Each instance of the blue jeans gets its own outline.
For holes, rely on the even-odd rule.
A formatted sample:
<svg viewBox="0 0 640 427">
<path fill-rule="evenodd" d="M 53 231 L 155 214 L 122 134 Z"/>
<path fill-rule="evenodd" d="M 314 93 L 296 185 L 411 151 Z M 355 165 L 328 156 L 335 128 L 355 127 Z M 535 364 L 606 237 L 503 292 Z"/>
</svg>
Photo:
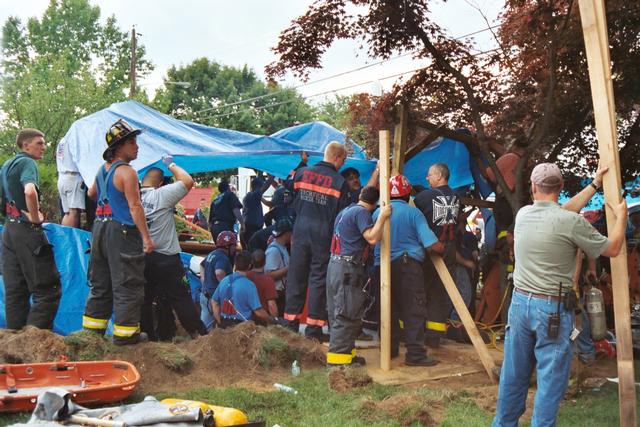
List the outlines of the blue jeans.
<svg viewBox="0 0 640 427">
<path fill-rule="evenodd" d="M 508 317 L 504 350 L 504 360 L 501 372 L 496 415 L 493 421 L 493 427 L 517 426 L 519 417 L 524 413 L 528 388 L 533 368 L 537 373 L 537 388 L 531 425 L 535 427 L 546 426 L 555 426 L 558 408 L 567 388 L 572 357 L 572 347 L 570 337 L 573 326 L 573 313 L 567 311 L 560 303 L 560 325 L 558 337 L 554 339 L 548 338 L 548 316 L 557 311 L 557 301 L 535 297 L 514 291 Z"/>
<path fill-rule="evenodd" d="M 590 334 L 590 324 L 587 312 L 584 308 L 581 313 L 582 321 L 582 330 L 575 341 L 575 351 L 579 360 L 583 363 L 589 363 L 595 360 L 596 356 L 595 346 Z"/>
<path fill-rule="evenodd" d="M 206 327 L 207 331 L 211 330 L 214 324 L 215 320 L 211 306 L 211 300 L 204 295 L 204 293 L 200 293 L 200 303 L 201 311 L 200 318 Z"/>
</svg>

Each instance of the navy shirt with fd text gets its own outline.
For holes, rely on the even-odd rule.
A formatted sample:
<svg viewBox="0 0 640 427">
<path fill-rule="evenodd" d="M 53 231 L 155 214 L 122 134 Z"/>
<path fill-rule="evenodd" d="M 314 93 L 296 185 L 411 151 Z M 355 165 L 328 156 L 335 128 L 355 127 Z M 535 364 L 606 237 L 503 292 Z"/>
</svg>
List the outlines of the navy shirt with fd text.
<svg viewBox="0 0 640 427">
<path fill-rule="evenodd" d="M 335 223 L 331 251 L 335 255 L 359 257 L 361 261 L 366 261 L 369 245 L 362 235 L 365 231 L 373 226 L 371 214 L 367 209 L 360 205 L 356 204 L 352 204 L 340 212 L 337 217 Z"/>
<path fill-rule="evenodd" d="M 320 161 L 314 166 L 303 168 L 297 171 L 294 180 L 295 199 L 294 204 L 297 216 L 294 228 L 294 235 L 296 239 L 303 239 L 310 242 L 329 245 L 333 231 L 334 222 L 337 215 L 347 204 L 348 185 L 345 180 L 331 163 Z"/>
</svg>

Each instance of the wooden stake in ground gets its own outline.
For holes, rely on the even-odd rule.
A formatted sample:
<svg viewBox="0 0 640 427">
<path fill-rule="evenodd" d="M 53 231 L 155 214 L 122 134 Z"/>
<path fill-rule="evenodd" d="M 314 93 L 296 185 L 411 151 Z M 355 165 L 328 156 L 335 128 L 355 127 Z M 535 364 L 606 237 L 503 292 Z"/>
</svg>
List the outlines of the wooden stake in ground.
<svg viewBox="0 0 640 427">
<path fill-rule="evenodd" d="M 389 371 L 391 367 L 391 289 L 390 232 L 390 221 L 385 221 L 381 242 L 380 263 L 380 294 L 381 298 L 380 303 L 380 366 L 383 371 Z M 390 205 L 389 174 L 390 133 L 387 129 L 379 131 L 380 177 L 380 207 Z"/>
<path fill-rule="evenodd" d="M 496 379 L 494 373 L 495 363 L 488 350 L 477 329 L 476 325 L 467 308 L 441 256 L 435 254 L 431 254 L 431 259 L 440 278 L 452 302 L 454 307 L 460 318 L 472 342 L 489 377 L 492 384 L 496 384 Z"/>
<path fill-rule="evenodd" d="M 398 107 L 398 115 L 399 123 L 395 126 L 394 131 L 393 159 L 392 164 L 392 175 L 402 174 L 405 162 L 405 152 L 407 132 L 408 110 L 403 104 Z"/>
<path fill-rule="evenodd" d="M 610 205 L 621 203 L 621 180 L 615 116 L 615 107 L 613 91 L 605 9 L 603 0 L 580 0 L 579 3 L 588 64 L 600 158 L 601 164 L 610 168 L 603 178 L 605 202 Z M 620 425 L 624 427 L 636 426 L 636 402 L 634 378 L 633 353 L 630 322 L 630 309 L 626 243 L 625 241 L 618 256 L 611 259 L 611 263 L 614 309 L 617 349 L 617 358 L 619 385 Z M 614 215 L 607 205 L 607 227 L 610 232 L 614 224 Z"/>
</svg>

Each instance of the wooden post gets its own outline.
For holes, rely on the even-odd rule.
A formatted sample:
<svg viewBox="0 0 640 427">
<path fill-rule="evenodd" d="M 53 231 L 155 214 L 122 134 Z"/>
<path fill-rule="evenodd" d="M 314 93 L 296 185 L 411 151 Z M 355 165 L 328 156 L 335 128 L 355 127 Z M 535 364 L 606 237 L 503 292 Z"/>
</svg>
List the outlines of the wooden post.
<svg viewBox="0 0 640 427">
<path fill-rule="evenodd" d="M 405 106 L 401 104 L 399 106 L 398 115 L 399 123 L 395 126 L 394 131 L 393 159 L 392 170 L 392 175 L 401 174 L 403 170 L 405 161 L 405 153 L 407 130 L 408 112 Z"/>
<path fill-rule="evenodd" d="M 391 247 L 390 234 L 390 221 L 385 221 L 381 243 L 380 276 L 380 358 L 380 366 L 383 372 L 391 370 L 391 270 L 390 251 Z M 386 130 L 379 131 L 380 177 L 380 207 L 390 205 L 389 176 L 390 131 Z"/>
<path fill-rule="evenodd" d="M 610 168 L 603 178 L 604 193 L 606 205 L 607 227 L 610 233 L 614 223 L 614 214 L 608 206 L 621 203 L 621 181 L 613 89 L 611 77 L 611 65 L 605 12 L 603 0 L 579 0 L 579 5 L 586 51 L 599 149 L 600 163 Z M 636 426 L 636 399 L 634 378 L 633 352 L 631 335 L 629 289 L 626 240 L 619 255 L 611 260 L 614 311 L 617 349 L 617 362 L 619 381 L 620 426 Z"/>
<path fill-rule="evenodd" d="M 488 350 L 477 329 L 476 325 L 467 308 L 441 256 L 431 253 L 431 259 L 440 278 L 469 336 L 492 383 L 496 385 L 496 379 L 494 373 L 495 363 Z"/>
</svg>

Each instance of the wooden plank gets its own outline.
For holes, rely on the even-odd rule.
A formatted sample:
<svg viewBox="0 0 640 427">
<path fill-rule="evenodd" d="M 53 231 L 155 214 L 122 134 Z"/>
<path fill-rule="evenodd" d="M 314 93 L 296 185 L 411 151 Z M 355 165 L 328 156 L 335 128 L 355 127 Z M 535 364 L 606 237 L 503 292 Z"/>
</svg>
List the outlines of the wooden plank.
<svg viewBox="0 0 640 427">
<path fill-rule="evenodd" d="M 174 214 L 174 218 L 181 223 L 187 227 L 200 234 L 212 240 L 213 240 L 211 232 L 199 226 L 176 214 Z"/>
<path fill-rule="evenodd" d="M 386 221 L 384 225 L 382 239 L 381 238 L 380 291 L 381 298 L 380 305 L 380 340 L 381 344 L 380 357 L 380 366 L 383 371 L 389 371 L 391 367 L 391 270 L 390 251 L 391 247 L 390 234 L 390 221 Z M 379 132 L 380 162 L 380 193 L 381 195 L 380 206 L 386 206 L 390 204 L 389 177 L 389 158 L 390 132 L 386 129 Z"/>
<path fill-rule="evenodd" d="M 398 112 L 399 123 L 394 127 L 394 137 L 392 171 L 392 175 L 401 174 L 403 170 L 405 161 L 405 152 L 407 133 L 408 110 L 404 105 L 400 105 Z"/>
<path fill-rule="evenodd" d="M 603 178 L 603 183 L 607 214 L 607 227 L 610 233 L 615 222 L 610 206 L 621 202 L 621 178 L 615 116 L 615 104 L 611 76 L 609 47 L 605 10 L 603 0 L 579 0 L 579 4 L 588 65 L 599 151 L 600 163 L 610 168 Z M 612 281 L 617 349 L 617 360 L 619 385 L 620 426 L 636 426 L 636 407 L 633 358 L 633 345 L 631 335 L 627 256 L 625 241 L 618 256 L 611 259 Z"/>
<path fill-rule="evenodd" d="M 460 204 L 465 205 L 480 207 L 487 208 L 494 208 L 495 204 L 495 202 L 484 200 L 471 197 L 460 197 L 459 200 Z"/>
<path fill-rule="evenodd" d="M 494 374 L 495 362 L 488 350 L 477 329 L 476 325 L 467 308 L 447 268 L 441 256 L 432 253 L 430 256 L 438 274 L 446 289 L 448 294 L 452 301 L 455 309 L 459 316 L 471 340 L 474 347 L 480 358 L 480 360 L 488 375 L 492 383 L 496 385 L 496 379 Z"/>
</svg>

